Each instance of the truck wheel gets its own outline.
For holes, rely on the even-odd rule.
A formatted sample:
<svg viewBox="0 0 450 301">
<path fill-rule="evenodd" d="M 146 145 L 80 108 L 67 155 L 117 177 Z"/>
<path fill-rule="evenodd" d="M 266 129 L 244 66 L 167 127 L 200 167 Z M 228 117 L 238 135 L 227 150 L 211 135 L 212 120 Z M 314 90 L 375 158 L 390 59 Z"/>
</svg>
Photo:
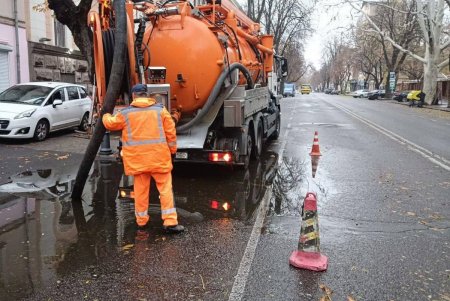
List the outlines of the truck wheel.
<svg viewBox="0 0 450 301">
<path fill-rule="evenodd" d="M 262 136 L 263 128 L 261 122 L 260 123 L 259 121 L 255 139 L 254 140 L 254 146 L 252 150 L 252 158 L 254 159 L 258 159 L 260 156 L 262 152 L 262 146 L 263 148 L 262 141 Z"/>
<path fill-rule="evenodd" d="M 252 138 L 250 134 L 248 134 L 247 137 L 247 154 L 240 157 L 242 157 L 241 163 L 242 162 L 245 164 L 241 167 L 245 170 L 247 170 L 249 165 L 253 146 L 253 142 Z"/>
<path fill-rule="evenodd" d="M 280 115 L 278 115 L 276 119 L 276 123 L 275 127 L 276 127 L 275 131 L 273 132 L 269 138 L 272 140 L 277 140 L 279 137 L 281 129 L 281 124 Z"/>
</svg>

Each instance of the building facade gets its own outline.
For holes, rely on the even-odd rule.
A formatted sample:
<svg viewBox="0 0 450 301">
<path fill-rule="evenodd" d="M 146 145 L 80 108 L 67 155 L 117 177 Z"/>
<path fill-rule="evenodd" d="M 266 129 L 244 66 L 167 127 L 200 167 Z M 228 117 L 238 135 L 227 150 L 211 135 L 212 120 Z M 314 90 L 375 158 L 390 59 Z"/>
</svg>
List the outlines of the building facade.
<svg viewBox="0 0 450 301">
<path fill-rule="evenodd" d="M 86 85 L 90 84 L 88 69 L 88 65 L 75 44 L 70 30 L 65 26 L 58 22 L 54 16 L 52 11 L 42 6 L 43 0 L 24 0 L 29 56 L 30 81 L 58 81 L 74 83 Z"/>
<path fill-rule="evenodd" d="M 24 9 L 24 0 L 6 0 L 2 2 L 2 8 L 0 12 L 0 92 L 11 86 L 17 83 L 29 81 L 29 60 Z"/>
</svg>

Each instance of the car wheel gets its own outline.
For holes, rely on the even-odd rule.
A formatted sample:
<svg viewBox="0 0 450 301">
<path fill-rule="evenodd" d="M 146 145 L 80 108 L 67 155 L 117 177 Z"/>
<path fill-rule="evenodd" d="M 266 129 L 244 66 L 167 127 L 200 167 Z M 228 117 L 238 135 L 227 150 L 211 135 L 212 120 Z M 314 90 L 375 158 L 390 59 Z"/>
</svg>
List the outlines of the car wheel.
<svg viewBox="0 0 450 301">
<path fill-rule="evenodd" d="M 78 128 L 79 128 L 79 130 L 83 131 L 87 131 L 89 126 L 89 113 L 85 113 L 83 116 L 83 119 L 82 117 L 81 122 Z"/>
<path fill-rule="evenodd" d="M 45 120 L 39 120 L 39 121 L 36 126 L 33 138 L 37 141 L 42 141 L 46 139 L 48 135 L 49 131 L 49 125 L 47 121 Z"/>
</svg>

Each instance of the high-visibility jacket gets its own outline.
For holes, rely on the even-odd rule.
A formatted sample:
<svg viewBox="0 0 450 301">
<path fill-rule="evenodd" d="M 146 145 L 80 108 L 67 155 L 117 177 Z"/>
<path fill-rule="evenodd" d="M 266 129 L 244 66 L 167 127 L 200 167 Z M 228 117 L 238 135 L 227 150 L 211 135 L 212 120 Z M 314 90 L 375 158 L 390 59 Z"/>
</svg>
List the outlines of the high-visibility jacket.
<svg viewBox="0 0 450 301">
<path fill-rule="evenodd" d="M 171 154 L 175 154 L 177 149 L 175 124 L 169 112 L 161 104 L 157 103 L 151 98 L 136 98 L 129 107 L 121 110 L 113 116 L 107 113 L 102 118 L 103 123 L 108 130 L 115 131 L 122 130 L 122 152 L 125 174 L 132 175 L 147 172 L 164 173 L 172 171 L 172 165 Z"/>
</svg>

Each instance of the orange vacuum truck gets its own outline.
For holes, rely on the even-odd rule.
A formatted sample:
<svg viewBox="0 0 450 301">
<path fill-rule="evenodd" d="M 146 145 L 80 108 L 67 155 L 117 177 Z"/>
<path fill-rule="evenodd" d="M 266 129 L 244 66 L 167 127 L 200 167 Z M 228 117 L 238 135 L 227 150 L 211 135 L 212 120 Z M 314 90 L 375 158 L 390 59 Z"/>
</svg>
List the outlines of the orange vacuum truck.
<svg viewBox="0 0 450 301">
<path fill-rule="evenodd" d="M 126 1 L 128 60 L 120 100 L 124 105 L 129 102 L 129 92 L 132 86 L 138 83 L 145 83 L 152 97 L 163 103 L 170 112 L 177 125 L 178 149 L 174 160 L 186 162 L 237 165 L 246 168 L 251 158 L 258 158 L 262 151 L 264 138 L 278 139 L 280 131 L 280 104 L 282 83 L 287 74 L 287 61 L 273 52 L 273 36 L 261 34 L 259 25 L 246 16 L 236 3 L 226 0 L 196 2 L 166 0 L 162 1 Z M 95 96 L 97 109 L 101 107 L 104 99 L 111 69 L 114 43 L 114 19 L 115 13 L 110 0 L 99 0 L 99 12 L 91 12 L 88 19 L 94 35 L 94 54 L 96 89 Z"/>
</svg>

